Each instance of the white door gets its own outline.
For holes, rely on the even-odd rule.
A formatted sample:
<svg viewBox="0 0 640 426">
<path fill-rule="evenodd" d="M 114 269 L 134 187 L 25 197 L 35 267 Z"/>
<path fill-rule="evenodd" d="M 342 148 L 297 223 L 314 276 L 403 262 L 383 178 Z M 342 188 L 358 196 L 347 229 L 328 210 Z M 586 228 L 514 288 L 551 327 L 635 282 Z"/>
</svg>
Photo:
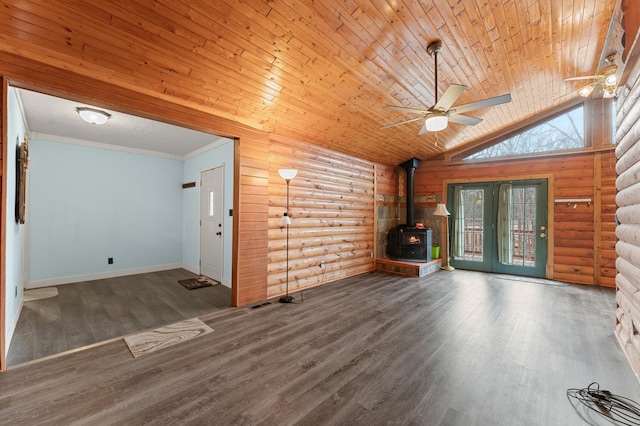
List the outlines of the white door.
<svg viewBox="0 0 640 426">
<path fill-rule="evenodd" d="M 223 188 L 223 166 L 201 172 L 200 233 L 200 274 L 206 276 L 222 283 L 223 243 L 223 220 L 224 208 L 223 197 L 224 193 Z"/>
</svg>

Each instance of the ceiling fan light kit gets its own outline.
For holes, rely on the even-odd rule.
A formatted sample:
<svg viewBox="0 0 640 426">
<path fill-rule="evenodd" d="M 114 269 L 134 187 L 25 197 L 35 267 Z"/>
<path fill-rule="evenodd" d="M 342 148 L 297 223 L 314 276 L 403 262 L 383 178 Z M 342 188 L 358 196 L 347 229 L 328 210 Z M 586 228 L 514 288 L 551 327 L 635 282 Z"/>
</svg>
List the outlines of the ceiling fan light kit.
<svg viewBox="0 0 640 426">
<path fill-rule="evenodd" d="M 421 109 L 396 106 L 387 106 L 384 108 L 415 114 L 421 114 L 418 117 L 382 126 L 381 129 L 384 129 L 421 120 L 424 122 L 417 135 L 421 135 L 427 132 L 436 132 L 441 131 L 447 128 L 449 122 L 466 125 L 475 125 L 481 122 L 483 119 L 464 115 L 463 113 L 506 103 L 511 102 L 511 95 L 507 94 L 481 100 L 458 106 L 452 108 L 452 106 L 459 98 L 468 87 L 460 84 L 450 84 L 442 96 L 438 99 L 438 55 L 442 50 L 443 45 L 441 41 L 435 41 L 426 48 L 426 52 L 430 55 L 434 57 L 435 104 L 430 108 L 426 109 Z"/>
<path fill-rule="evenodd" d="M 427 131 L 436 132 L 444 130 L 448 124 L 448 116 L 444 113 L 434 113 L 427 117 L 424 124 Z"/>
<path fill-rule="evenodd" d="M 614 62 L 616 57 L 614 53 L 605 58 L 606 62 L 611 64 L 599 70 L 593 75 L 569 77 L 562 80 L 564 81 L 587 80 L 593 80 L 591 83 L 577 90 L 579 95 L 586 98 L 591 96 L 596 97 L 610 98 L 614 97 L 618 82 L 617 77 L 617 67 Z M 602 90 L 594 91 L 594 90 L 598 85 L 601 86 Z"/>
</svg>

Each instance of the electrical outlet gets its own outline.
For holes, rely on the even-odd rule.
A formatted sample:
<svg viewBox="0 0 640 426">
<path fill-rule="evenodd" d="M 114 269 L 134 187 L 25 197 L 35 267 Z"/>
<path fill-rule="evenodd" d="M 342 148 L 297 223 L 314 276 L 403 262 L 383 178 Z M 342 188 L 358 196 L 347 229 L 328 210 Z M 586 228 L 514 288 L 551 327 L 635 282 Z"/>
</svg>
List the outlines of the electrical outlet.
<svg viewBox="0 0 640 426">
<path fill-rule="evenodd" d="M 321 269 L 325 269 L 326 265 L 325 266 L 325 262 L 323 259 L 320 263 L 320 265 L 319 265 Z"/>
<path fill-rule="evenodd" d="M 108 259 L 108 264 L 113 264 L 113 258 L 111 257 L 109 258 Z"/>
</svg>

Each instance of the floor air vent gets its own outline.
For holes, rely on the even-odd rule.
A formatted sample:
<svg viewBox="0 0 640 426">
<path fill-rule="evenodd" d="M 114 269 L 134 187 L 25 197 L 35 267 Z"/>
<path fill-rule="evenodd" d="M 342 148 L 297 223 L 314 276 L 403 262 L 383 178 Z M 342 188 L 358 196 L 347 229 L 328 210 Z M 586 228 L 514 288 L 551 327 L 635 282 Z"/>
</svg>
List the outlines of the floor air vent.
<svg viewBox="0 0 640 426">
<path fill-rule="evenodd" d="M 264 303 L 252 306 L 251 305 L 251 309 L 257 309 L 271 304 L 271 302 L 264 302 Z"/>
</svg>

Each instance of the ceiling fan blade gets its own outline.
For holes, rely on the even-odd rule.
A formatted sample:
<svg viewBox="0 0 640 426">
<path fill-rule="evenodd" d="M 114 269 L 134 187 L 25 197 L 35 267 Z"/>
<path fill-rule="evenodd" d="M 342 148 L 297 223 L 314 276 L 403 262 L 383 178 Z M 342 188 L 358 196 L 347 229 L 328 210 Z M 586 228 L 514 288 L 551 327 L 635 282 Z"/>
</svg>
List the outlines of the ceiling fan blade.
<svg viewBox="0 0 640 426">
<path fill-rule="evenodd" d="M 418 135 L 422 135 L 428 132 L 427 128 L 426 127 L 426 121 L 422 126 L 418 133 Z"/>
<path fill-rule="evenodd" d="M 451 84 L 446 90 L 445 92 L 432 109 L 434 111 L 440 111 L 447 112 L 451 106 L 462 94 L 467 88 L 467 86 L 456 84 Z"/>
<path fill-rule="evenodd" d="M 484 108 L 498 105 L 506 103 L 511 102 L 512 99 L 510 94 L 506 94 L 498 96 L 481 100 L 458 106 L 454 109 L 449 112 L 452 114 L 457 114 Z"/>
<path fill-rule="evenodd" d="M 464 115 L 460 114 L 453 114 L 449 116 L 449 122 L 451 122 L 466 125 L 470 125 L 472 126 L 477 124 L 484 120 L 483 119 Z"/>
<path fill-rule="evenodd" d="M 589 76 L 579 76 L 564 78 L 563 81 L 567 81 L 584 80 L 591 80 L 596 78 L 599 76 L 593 75 Z"/>
<path fill-rule="evenodd" d="M 380 129 L 384 129 L 401 125 L 424 119 L 424 116 L 420 116 L 422 117 L 419 117 L 403 121 L 395 123 L 390 124 L 380 127 Z"/>
<path fill-rule="evenodd" d="M 383 108 L 388 109 L 397 110 L 407 112 L 422 114 L 425 114 L 429 112 L 428 110 L 417 109 L 404 107 L 396 106 L 386 106 Z"/>
</svg>

